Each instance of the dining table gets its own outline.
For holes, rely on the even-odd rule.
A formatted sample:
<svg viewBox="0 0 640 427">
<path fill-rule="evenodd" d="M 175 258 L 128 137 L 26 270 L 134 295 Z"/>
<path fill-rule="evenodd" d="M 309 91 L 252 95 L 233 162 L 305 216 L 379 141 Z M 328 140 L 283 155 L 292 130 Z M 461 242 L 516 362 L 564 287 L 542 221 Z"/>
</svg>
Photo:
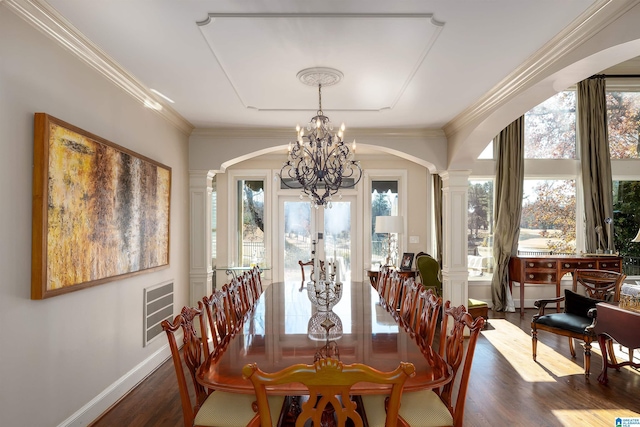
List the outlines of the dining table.
<svg viewBox="0 0 640 427">
<path fill-rule="evenodd" d="M 334 357 L 346 364 L 362 363 L 382 371 L 393 371 L 401 361 L 413 363 L 417 374 L 406 381 L 404 391 L 410 391 L 437 388 L 451 381 L 453 377 L 451 368 L 433 348 L 420 346 L 409 331 L 397 323 L 381 303 L 377 291 L 367 282 L 341 282 L 339 298 L 332 300 L 331 307 L 317 301 L 313 291 L 314 284 L 309 282 L 301 288 L 299 281 L 287 282 L 277 282 L 268 286 L 245 317 L 243 324 L 221 352 L 210 354 L 198 370 L 196 380 L 206 388 L 237 393 L 254 394 L 253 384 L 242 376 L 242 368 L 248 363 L 254 363 L 265 372 L 275 372 L 292 365 L 301 363 L 312 364 L 318 357 Z M 306 388 L 299 383 L 268 387 L 267 392 L 274 395 L 296 396 L 308 394 Z M 360 383 L 353 386 L 352 391 L 355 395 L 376 394 L 389 394 L 390 385 Z"/>
</svg>

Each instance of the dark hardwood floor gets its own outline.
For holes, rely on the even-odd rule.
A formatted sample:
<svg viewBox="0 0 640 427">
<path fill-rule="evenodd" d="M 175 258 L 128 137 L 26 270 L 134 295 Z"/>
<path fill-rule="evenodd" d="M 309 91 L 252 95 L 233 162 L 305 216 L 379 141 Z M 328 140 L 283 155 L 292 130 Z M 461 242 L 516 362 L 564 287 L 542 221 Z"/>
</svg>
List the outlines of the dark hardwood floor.
<svg viewBox="0 0 640 427">
<path fill-rule="evenodd" d="M 577 359 L 572 359 L 569 352 L 568 339 L 543 332 L 539 332 L 538 361 L 534 363 L 531 356 L 530 321 L 534 310 L 527 310 L 523 319 L 516 313 L 489 313 L 489 326 L 482 332 L 475 354 L 465 410 L 465 426 L 476 427 L 516 426 L 520 427 L 561 426 L 591 426 L 614 427 L 616 417 L 640 417 L 640 372 L 627 367 L 618 372 L 609 370 L 609 385 L 603 387 L 597 380 L 602 361 L 597 343 L 593 349 L 590 381 L 584 378 L 582 346 L 576 345 Z M 167 360 L 164 364 L 94 423 L 93 427 L 147 426 L 178 427 L 183 425 L 179 394 L 171 360 Z"/>
</svg>

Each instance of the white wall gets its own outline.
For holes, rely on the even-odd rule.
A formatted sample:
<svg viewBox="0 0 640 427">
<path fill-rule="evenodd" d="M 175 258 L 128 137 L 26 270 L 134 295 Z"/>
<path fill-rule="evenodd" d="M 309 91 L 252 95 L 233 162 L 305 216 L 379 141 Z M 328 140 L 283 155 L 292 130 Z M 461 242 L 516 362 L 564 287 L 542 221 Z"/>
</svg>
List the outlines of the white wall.
<svg viewBox="0 0 640 427">
<path fill-rule="evenodd" d="M 0 323 L 3 327 L 0 351 L 0 424 L 4 426 L 23 426 L 86 425 L 169 354 L 164 339 L 158 339 L 145 349 L 142 344 L 142 306 L 143 288 L 174 278 L 176 287 L 175 305 L 177 311 L 188 301 L 188 220 L 187 190 L 188 137 L 123 92 L 0 4 L 0 254 Z M 33 159 L 33 116 L 34 112 L 44 112 L 160 162 L 172 168 L 170 268 L 43 300 L 30 300 L 32 163 Z"/>
</svg>

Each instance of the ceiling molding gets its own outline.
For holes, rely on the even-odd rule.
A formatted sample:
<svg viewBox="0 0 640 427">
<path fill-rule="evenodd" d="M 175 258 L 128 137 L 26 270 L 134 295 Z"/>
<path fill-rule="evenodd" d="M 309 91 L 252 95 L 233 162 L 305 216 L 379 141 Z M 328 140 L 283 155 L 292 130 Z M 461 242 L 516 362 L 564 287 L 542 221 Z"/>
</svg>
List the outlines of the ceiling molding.
<svg viewBox="0 0 640 427">
<path fill-rule="evenodd" d="M 431 33 L 428 37 L 417 58 L 407 71 L 408 73 L 400 85 L 396 94 L 388 99 L 386 103 L 367 108 L 324 109 L 325 111 L 366 112 L 380 112 L 394 109 L 413 80 L 443 30 L 445 23 L 435 19 L 432 13 L 209 13 L 206 19 L 196 22 L 214 58 L 242 106 L 247 109 L 264 112 L 312 111 L 305 108 L 285 108 L 261 106 L 252 104 L 246 92 L 243 93 L 241 89 L 242 83 L 232 77 L 232 71 L 220 53 L 221 48 L 211 41 L 211 35 L 205 31 L 213 31 L 205 28 L 220 19 L 237 18 L 260 19 L 276 19 L 280 18 L 291 19 L 324 19 L 328 20 L 343 19 L 350 19 L 354 20 L 374 18 L 379 19 L 416 19 L 425 20 L 430 26 Z"/>
<path fill-rule="evenodd" d="M 288 140 L 295 139 L 296 133 L 293 125 L 290 129 L 280 128 L 224 128 L 194 129 L 190 136 L 196 138 L 235 139 L 252 138 L 275 139 L 282 140 L 284 145 Z M 439 129 L 419 129 L 365 128 L 347 128 L 345 133 L 347 142 L 352 134 L 359 138 L 412 139 L 422 139 L 445 138 L 445 132 Z"/>
<path fill-rule="evenodd" d="M 154 94 L 132 75 L 126 71 L 114 60 L 93 43 L 44 0 L 3 0 L 4 4 L 17 15 L 48 36 L 61 46 L 93 68 L 143 105 L 151 109 L 185 134 L 189 135 L 195 127 L 164 102 L 158 99 Z"/>
<path fill-rule="evenodd" d="M 558 60 L 581 45 L 587 40 L 620 16 L 640 2 L 640 0 L 626 0 L 623 4 L 609 0 L 597 0 L 583 13 L 568 26 L 548 42 L 520 66 L 502 80 L 480 99 L 466 109 L 444 126 L 445 133 L 449 138 L 467 126 L 481 118 L 486 116 L 528 87 L 533 82 L 537 82 L 540 76 L 553 66 Z M 615 8 L 613 12 L 609 12 L 608 6 Z"/>
</svg>

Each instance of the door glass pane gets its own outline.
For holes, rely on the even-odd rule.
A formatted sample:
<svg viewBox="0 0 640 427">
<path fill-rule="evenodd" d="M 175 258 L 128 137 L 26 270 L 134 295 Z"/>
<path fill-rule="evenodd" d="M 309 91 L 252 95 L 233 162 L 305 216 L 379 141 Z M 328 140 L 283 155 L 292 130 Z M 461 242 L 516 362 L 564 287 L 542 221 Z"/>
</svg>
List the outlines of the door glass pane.
<svg viewBox="0 0 640 427">
<path fill-rule="evenodd" d="M 312 256 L 311 233 L 311 208 L 309 202 L 292 202 L 284 201 L 284 229 L 285 233 L 284 244 L 284 281 L 301 281 L 301 273 L 298 261 L 301 260 L 305 262 L 310 260 Z M 306 269 L 306 280 L 309 280 L 309 276 L 310 269 Z"/>
<path fill-rule="evenodd" d="M 264 183 L 261 179 L 260 181 L 238 180 L 238 202 L 240 205 L 238 211 L 240 217 L 238 221 L 238 232 L 239 240 L 238 244 L 239 254 L 238 253 L 239 266 L 251 266 L 258 265 L 266 268 L 265 258 L 264 219 Z"/>
<path fill-rule="evenodd" d="M 351 277 L 351 262 L 350 258 L 351 246 L 351 202 L 332 202 L 332 208 L 324 210 L 324 260 L 334 259 L 337 261 L 340 278 L 343 282 L 350 281 Z"/>
<path fill-rule="evenodd" d="M 371 208 L 371 242 L 372 246 L 371 251 L 372 257 L 371 262 L 372 266 L 384 264 L 387 254 L 387 238 L 386 234 L 374 233 L 377 216 L 394 216 L 398 215 L 398 180 L 392 181 L 372 181 Z"/>
</svg>

